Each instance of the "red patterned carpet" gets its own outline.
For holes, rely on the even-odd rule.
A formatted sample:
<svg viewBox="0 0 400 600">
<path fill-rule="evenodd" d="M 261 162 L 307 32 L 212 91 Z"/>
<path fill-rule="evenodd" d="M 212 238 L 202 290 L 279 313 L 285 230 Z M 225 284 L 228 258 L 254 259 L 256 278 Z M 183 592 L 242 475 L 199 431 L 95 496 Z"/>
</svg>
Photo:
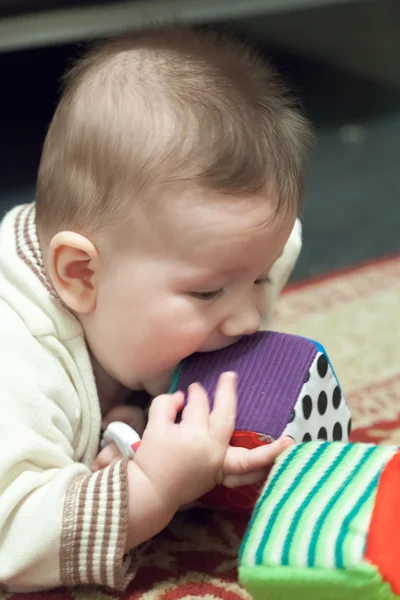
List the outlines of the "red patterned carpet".
<svg viewBox="0 0 400 600">
<path fill-rule="evenodd" d="M 368 441 L 387 444 L 400 443 L 400 354 L 399 333 L 400 301 L 400 256 L 289 288 L 280 301 L 274 325 L 276 329 L 298 334 L 320 341 L 327 350 L 352 410 L 354 423 L 353 440 Z M 41 594 L 18 595 L 0 594 L 0 599 L 17 600 L 105 600 L 115 598 L 135 600 L 249 600 L 249 594 L 237 584 L 236 567 L 238 548 L 246 526 L 246 517 L 213 512 L 200 511 L 195 513 L 180 515 L 165 532 L 154 540 L 145 558 L 139 574 L 125 594 L 114 594 L 94 587 L 76 589 L 72 591 L 58 590 Z"/>
</svg>

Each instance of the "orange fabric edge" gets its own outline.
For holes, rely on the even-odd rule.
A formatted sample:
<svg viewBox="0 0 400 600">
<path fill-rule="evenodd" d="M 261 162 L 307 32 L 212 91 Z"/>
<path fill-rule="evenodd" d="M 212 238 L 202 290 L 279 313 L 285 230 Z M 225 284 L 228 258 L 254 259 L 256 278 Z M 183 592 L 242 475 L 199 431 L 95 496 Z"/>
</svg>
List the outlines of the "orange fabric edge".
<svg viewBox="0 0 400 600">
<path fill-rule="evenodd" d="M 400 594 L 400 571 L 399 567 L 400 545 L 400 452 L 397 452 L 386 465 L 380 476 L 374 508 L 372 514 L 366 549 L 366 559 L 377 567 L 384 581 L 388 583 L 395 594 Z"/>
</svg>

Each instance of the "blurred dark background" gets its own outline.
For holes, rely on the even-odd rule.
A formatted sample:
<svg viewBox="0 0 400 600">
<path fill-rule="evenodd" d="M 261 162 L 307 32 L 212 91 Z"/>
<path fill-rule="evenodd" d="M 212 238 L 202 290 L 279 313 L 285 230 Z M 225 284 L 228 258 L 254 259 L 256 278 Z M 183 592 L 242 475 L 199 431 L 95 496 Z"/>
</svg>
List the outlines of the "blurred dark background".
<svg viewBox="0 0 400 600">
<path fill-rule="evenodd" d="M 310 157 L 307 178 L 306 206 L 303 218 L 304 232 L 304 249 L 293 279 L 301 279 L 400 252 L 400 43 L 400 1 L 384 0 L 349 2 L 292 2 L 294 7 L 283 10 L 270 9 L 277 2 L 258 2 L 256 11 L 252 2 L 243 1 L 238 14 L 231 15 L 228 7 L 224 13 L 215 0 L 215 21 L 210 8 L 207 18 L 192 11 L 186 21 L 228 28 L 254 40 L 269 59 L 279 67 L 314 126 L 317 140 Z M 8 6 L 0 4 L 0 215 L 15 204 L 33 201 L 36 174 L 43 140 L 57 101 L 60 76 L 88 41 L 110 31 L 100 23 L 96 30 L 93 12 L 88 31 L 74 35 L 72 18 L 69 31 L 65 24 L 72 13 L 61 20 L 57 5 L 77 4 L 53 0 L 52 10 L 46 12 L 43 7 L 33 14 L 31 2 L 15 0 Z M 161 3 L 149 1 L 146 6 L 155 8 L 148 18 L 158 19 L 157 7 Z M 194 9 L 195 0 L 187 0 L 187 5 Z M 179 17 L 179 10 L 175 9 L 174 18 Z M 280 9 L 286 4 L 281 0 Z M 232 0 L 231 7 L 238 4 Z"/>
</svg>

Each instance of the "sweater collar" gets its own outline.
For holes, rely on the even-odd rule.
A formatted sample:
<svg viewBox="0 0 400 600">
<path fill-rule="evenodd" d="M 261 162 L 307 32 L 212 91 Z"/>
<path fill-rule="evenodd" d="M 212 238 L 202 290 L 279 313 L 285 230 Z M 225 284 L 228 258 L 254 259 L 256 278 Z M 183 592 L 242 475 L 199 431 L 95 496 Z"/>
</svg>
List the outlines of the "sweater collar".
<svg viewBox="0 0 400 600">
<path fill-rule="evenodd" d="M 15 235 L 16 251 L 19 257 L 34 274 L 51 296 L 60 302 L 60 300 L 47 276 L 45 272 L 41 250 L 36 227 L 36 214 L 35 203 L 22 206 L 17 214 L 15 222 Z"/>
</svg>

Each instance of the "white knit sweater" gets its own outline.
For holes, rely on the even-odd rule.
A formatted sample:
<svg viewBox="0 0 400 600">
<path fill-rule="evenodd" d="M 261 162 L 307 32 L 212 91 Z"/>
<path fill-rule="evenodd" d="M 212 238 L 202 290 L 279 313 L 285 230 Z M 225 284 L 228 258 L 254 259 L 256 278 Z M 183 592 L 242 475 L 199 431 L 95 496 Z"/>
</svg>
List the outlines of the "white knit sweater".
<svg viewBox="0 0 400 600">
<path fill-rule="evenodd" d="M 89 470 L 98 450 L 101 418 L 99 401 L 91 363 L 80 323 L 59 302 L 45 274 L 35 226 L 35 206 L 29 205 L 15 208 L 3 220 L 0 230 L 0 587 L 15 591 L 29 591 L 63 585 L 70 586 L 86 583 L 100 584 L 123 590 L 134 576 L 137 565 L 136 554 L 124 555 L 127 527 L 128 493 L 126 460 L 122 460 L 113 466 L 94 474 Z M 275 298 L 287 279 L 297 258 L 301 244 L 301 230 L 298 222 L 283 254 L 272 269 L 272 294 L 269 298 L 268 316 Z"/>
<path fill-rule="evenodd" d="M 57 300 L 45 275 L 34 222 L 34 205 L 16 208 L 4 218 L 0 230 L 0 585 L 15 591 L 25 591 L 63 585 L 70 586 L 83 583 L 95 583 L 123 589 L 134 575 L 136 565 L 133 556 L 124 557 L 127 526 L 128 493 L 126 460 L 95 474 L 91 474 L 90 468 L 98 449 L 101 418 L 99 401 L 89 355 L 80 324 Z"/>
</svg>

